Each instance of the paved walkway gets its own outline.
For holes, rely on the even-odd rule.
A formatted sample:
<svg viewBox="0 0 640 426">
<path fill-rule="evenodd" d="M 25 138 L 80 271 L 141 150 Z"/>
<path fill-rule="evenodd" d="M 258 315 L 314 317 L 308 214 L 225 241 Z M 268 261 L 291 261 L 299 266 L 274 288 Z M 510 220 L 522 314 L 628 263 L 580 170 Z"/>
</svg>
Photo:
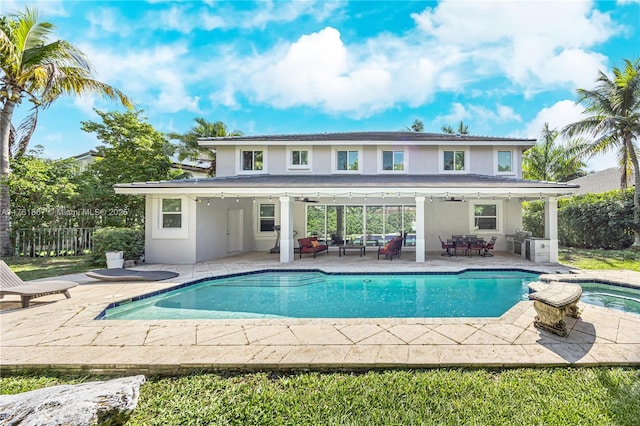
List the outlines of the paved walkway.
<svg viewBox="0 0 640 426">
<path fill-rule="evenodd" d="M 441 257 L 436 253 L 429 253 L 427 263 L 417 264 L 413 253 L 403 253 L 400 259 L 378 261 L 371 252 L 361 258 L 356 254 L 339 257 L 335 251 L 317 257 L 305 257 L 287 265 L 279 264 L 277 255 L 255 253 L 192 265 L 144 265 L 141 269 L 161 269 L 179 272 L 181 276 L 169 282 L 129 283 L 102 282 L 88 278 L 83 274 L 63 277 L 82 283 L 71 291 L 71 300 L 55 295 L 36 299 L 28 309 L 20 309 L 18 298 L 7 296 L 0 304 L 0 363 L 3 369 L 61 368 L 75 370 L 118 371 L 173 374 L 190 370 L 319 369 L 425 368 L 436 367 L 482 366 L 499 367 L 571 365 L 640 365 L 640 316 L 581 303 L 581 319 L 566 318 L 570 333 L 565 339 L 532 327 L 535 314 L 531 301 L 520 302 L 500 318 L 338 319 L 195 320 L 98 321 L 94 319 L 109 303 L 202 277 L 268 268 L 318 268 L 327 271 L 451 271 L 469 268 L 521 268 L 544 273 L 566 275 L 570 270 L 558 264 L 534 264 L 507 253 L 498 253 L 492 258 Z M 640 285 L 640 273 L 624 271 L 609 271 L 610 279 Z"/>
</svg>

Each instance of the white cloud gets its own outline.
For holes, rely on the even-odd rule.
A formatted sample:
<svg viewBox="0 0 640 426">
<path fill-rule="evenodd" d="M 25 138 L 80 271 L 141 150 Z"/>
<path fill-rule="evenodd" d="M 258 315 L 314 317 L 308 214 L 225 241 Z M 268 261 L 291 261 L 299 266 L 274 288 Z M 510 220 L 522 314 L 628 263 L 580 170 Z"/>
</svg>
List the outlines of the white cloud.
<svg viewBox="0 0 640 426">
<path fill-rule="evenodd" d="M 555 1 L 552 7 L 543 7 L 539 3 L 528 1 L 515 1 L 465 2 L 448 0 L 440 3 L 434 8 L 427 8 L 421 13 L 412 15 L 423 36 L 434 39 L 440 44 L 457 49 L 464 54 L 468 54 L 471 62 L 467 64 L 475 75 L 505 73 L 514 82 L 526 89 L 531 90 L 548 85 L 566 84 L 576 87 L 592 82 L 598 69 L 606 69 L 606 57 L 589 50 L 595 45 L 605 41 L 622 30 L 611 22 L 610 16 L 593 9 L 593 4 L 588 1 Z"/>
<path fill-rule="evenodd" d="M 542 131 L 543 125 L 549 122 L 549 127 L 559 131 L 569 124 L 582 120 L 586 117 L 583 113 L 583 107 L 570 100 L 562 100 L 549 107 L 543 109 L 539 111 L 535 118 L 526 124 L 522 131 L 516 133 L 516 136 L 528 138 L 534 138 L 539 139 Z M 617 166 L 616 152 L 608 152 L 608 153 L 596 156 L 587 161 L 587 168 L 590 170 L 603 170 L 608 168 Z"/>
<path fill-rule="evenodd" d="M 438 129 L 449 125 L 456 128 L 457 124 L 461 121 L 470 126 L 470 133 L 476 135 L 491 131 L 491 126 L 497 123 L 503 123 L 515 121 L 517 122 L 521 121 L 521 117 L 511 107 L 500 104 L 496 105 L 494 109 L 488 108 L 484 106 L 471 104 L 465 105 L 453 102 L 450 113 L 436 116 L 431 122 L 430 128 Z M 469 124 L 470 119 L 475 123 L 473 126 Z"/>
</svg>

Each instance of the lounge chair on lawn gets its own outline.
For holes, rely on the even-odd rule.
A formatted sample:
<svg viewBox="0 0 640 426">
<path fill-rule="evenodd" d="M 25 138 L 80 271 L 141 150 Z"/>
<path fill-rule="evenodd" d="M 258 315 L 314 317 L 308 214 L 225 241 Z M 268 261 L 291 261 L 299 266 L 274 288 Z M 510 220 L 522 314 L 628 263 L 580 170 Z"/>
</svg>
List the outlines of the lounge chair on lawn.
<svg viewBox="0 0 640 426">
<path fill-rule="evenodd" d="M 47 295 L 63 293 L 68 299 L 70 296 L 69 289 L 79 285 L 77 283 L 69 281 L 57 280 L 34 282 L 26 283 L 19 278 L 8 266 L 4 261 L 0 260 L 0 299 L 7 295 L 17 295 L 21 297 L 22 308 L 28 308 L 31 299 Z"/>
</svg>

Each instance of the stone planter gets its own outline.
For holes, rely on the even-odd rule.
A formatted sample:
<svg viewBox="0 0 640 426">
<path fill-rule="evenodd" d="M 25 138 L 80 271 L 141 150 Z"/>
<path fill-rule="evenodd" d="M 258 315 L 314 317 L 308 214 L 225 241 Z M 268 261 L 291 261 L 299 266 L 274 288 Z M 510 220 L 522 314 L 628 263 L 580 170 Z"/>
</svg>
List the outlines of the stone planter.
<svg viewBox="0 0 640 426">
<path fill-rule="evenodd" d="M 107 268 L 109 269 L 122 268 L 124 263 L 123 255 L 123 251 L 118 251 L 116 252 L 107 252 L 106 254 Z"/>
</svg>

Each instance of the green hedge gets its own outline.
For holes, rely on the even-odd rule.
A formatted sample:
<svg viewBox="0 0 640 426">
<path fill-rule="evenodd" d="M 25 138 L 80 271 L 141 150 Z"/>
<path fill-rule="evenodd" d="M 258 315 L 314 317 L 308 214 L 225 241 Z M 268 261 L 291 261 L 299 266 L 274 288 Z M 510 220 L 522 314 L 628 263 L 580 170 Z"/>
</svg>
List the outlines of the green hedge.
<svg viewBox="0 0 640 426">
<path fill-rule="evenodd" d="M 124 260 L 138 260 L 144 253 L 144 230 L 135 228 L 103 228 L 95 231 L 93 237 L 93 250 L 91 255 L 91 259 L 94 264 L 106 265 L 106 252 L 115 251 L 124 251 Z"/>
<path fill-rule="evenodd" d="M 633 219 L 633 188 L 625 191 L 612 191 L 596 194 L 588 194 L 560 200 L 558 212 L 558 233 L 560 245 L 571 247 L 597 249 L 626 249 L 632 245 L 634 224 Z M 534 236 L 542 237 L 544 233 L 544 203 L 540 201 L 523 203 L 523 228 L 532 231 Z"/>
</svg>

